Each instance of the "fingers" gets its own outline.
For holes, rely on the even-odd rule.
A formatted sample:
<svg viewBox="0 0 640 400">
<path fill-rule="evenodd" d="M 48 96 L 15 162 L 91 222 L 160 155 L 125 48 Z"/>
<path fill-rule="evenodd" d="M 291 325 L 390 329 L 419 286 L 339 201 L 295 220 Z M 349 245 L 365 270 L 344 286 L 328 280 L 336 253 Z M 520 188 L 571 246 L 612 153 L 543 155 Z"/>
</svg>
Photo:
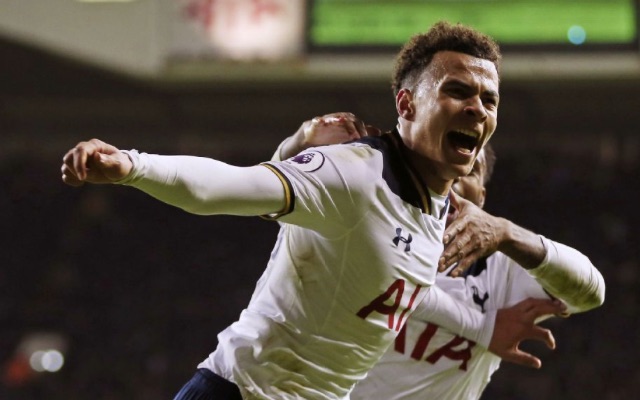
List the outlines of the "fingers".
<svg viewBox="0 0 640 400">
<path fill-rule="evenodd" d="M 342 125 L 347 131 L 351 139 L 358 139 L 367 136 L 367 131 L 363 122 L 352 113 L 339 113 L 335 114 L 330 114 L 327 119 L 332 123 Z"/>
<path fill-rule="evenodd" d="M 539 341 L 544 343 L 548 348 L 552 350 L 556 348 L 556 344 L 555 339 L 552 333 L 549 329 L 544 328 L 537 325 L 534 325 L 531 330 L 530 334 L 525 338 Z"/>
<path fill-rule="evenodd" d="M 74 173 L 67 165 L 63 164 L 62 169 L 61 167 L 62 176 L 62 180 L 65 184 L 76 187 L 83 186 L 84 182 L 76 177 Z"/>
<path fill-rule="evenodd" d="M 438 267 L 439 272 L 442 272 L 457 262 L 463 259 L 465 255 L 470 253 L 473 249 L 472 247 L 468 247 L 470 240 L 470 236 L 459 235 L 465 228 L 467 222 L 466 218 L 459 218 L 447 227 L 443 239 L 443 243 L 445 244 L 445 248 L 439 260 Z"/>
<path fill-rule="evenodd" d="M 456 193 L 452 190 L 451 190 L 449 194 L 450 203 L 450 207 L 455 207 L 453 208 L 459 209 L 460 205 L 460 201 L 461 197 Z"/>
<path fill-rule="evenodd" d="M 460 276 L 472 266 L 482 255 L 482 251 L 478 249 L 469 252 L 469 253 L 458 261 L 456 267 L 451 271 L 450 275 L 454 277 Z M 445 270 L 451 265 L 453 265 L 453 263 L 446 265 Z"/>
<path fill-rule="evenodd" d="M 464 230 L 466 225 L 469 219 L 465 216 L 458 218 L 448 226 L 445 230 L 443 238 L 443 244 L 447 245 L 462 231 Z"/>
<path fill-rule="evenodd" d="M 538 299 L 530 298 L 518 304 L 525 306 L 525 314 L 529 320 L 534 321 L 542 316 L 549 315 L 561 314 L 566 311 L 566 305 L 557 299 Z"/>
<path fill-rule="evenodd" d="M 73 148 L 67 152 L 63 158 L 63 165 L 62 169 L 63 175 L 63 181 L 68 182 L 71 184 L 78 184 L 85 180 L 87 176 L 87 162 L 90 154 L 92 154 L 95 150 L 95 144 L 90 141 L 88 142 L 81 142 Z"/>
<path fill-rule="evenodd" d="M 382 135 L 382 131 L 378 128 L 371 125 L 365 125 L 365 129 L 367 134 L 367 136 L 377 137 Z"/>
<path fill-rule="evenodd" d="M 541 368 L 542 364 L 540 359 L 536 357 L 529 353 L 523 351 L 516 347 L 516 348 L 502 357 L 506 361 L 520 365 L 537 369 Z"/>
<path fill-rule="evenodd" d="M 325 115 L 321 117 L 317 117 L 312 120 L 317 124 L 322 124 L 325 126 L 330 125 L 339 126 L 346 130 L 351 140 L 362 138 L 369 135 L 369 132 L 363 121 L 361 120 L 352 113 L 344 112 L 339 113 L 334 113 Z M 371 127 L 371 132 L 374 133 L 376 128 Z"/>
<path fill-rule="evenodd" d="M 536 320 L 541 317 L 547 315 L 552 315 L 561 313 L 566 309 L 566 305 L 557 299 L 539 299 L 529 298 L 514 306 L 522 308 L 524 320 L 528 327 L 523 336 L 526 339 L 530 339 L 539 341 L 545 343 L 548 348 L 555 349 L 556 345 L 555 339 L 551 331 L 548 329 L 535 325 Z"/>
<path fill-rule="evenodd" d="M 96 139 L 91 140 L 79 143 L 64 155 L 61 170 L 63 183 L 73 186 L 81 186 L 84 182 L 97 183 L 104 183 L 120 179 L 128 174 L 132 167 L 129 158 L 113 146 Z"/>
<path fill-rule="evenodd" d="M 456 234 L 455 238 L 447 245 L 439 261 L 439 269 L 447 269 L 452 265 L 458 263 L 458 268 L 465 269 L 465 265 L 460 263 L 465 259 L 467 268 L 475 259 L 468 260 L 467 256 L 471 256 L 476 253 L 475 249 L 470 237 L 467 235 L 461 234 L 463 235 Z"/>
<path fill-rule="evenodd" d="M 302 124 L 301 128 L 296 133 L 301 132 L 301 142 L 305 148 L 316 146 L 342 143 L 370 136 L 380 136 L 380 130 L 370 125 L 365 125 L 363 121 L 351 113 L 342 112 L 329 114 L 313 118 L 313 119 Z"/>
<path fill-rule="evenodd" d="M 352 117 L 355 119 L 351 122 L 353 123 L 357 133 L 357 137 L 355 138 L 360 138 L 368 136 L 368 132 L 364 123 L 364 122 L 354 116 Z"/>
</svg>

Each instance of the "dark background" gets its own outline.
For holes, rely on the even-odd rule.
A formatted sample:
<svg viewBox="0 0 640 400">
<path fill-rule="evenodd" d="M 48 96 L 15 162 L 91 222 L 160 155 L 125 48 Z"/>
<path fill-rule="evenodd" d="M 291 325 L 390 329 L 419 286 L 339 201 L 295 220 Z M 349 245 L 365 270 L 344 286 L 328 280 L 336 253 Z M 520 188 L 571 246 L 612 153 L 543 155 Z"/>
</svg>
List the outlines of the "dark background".
<svg viewBox="0 0 640 400">
<path fill-rule="evenodd" d="M 0 42 L 0 67 L 0 214 L 2 230 L 0 260 L 0 399 L 169 399 L 193 373 L 196 365 L 215 348 L 217 333 L 234 320 L 245 305 L 269 256 L 277 230 L 276 224 L 255 218 L 194 216 L 162 204 L 130 188 L 97 186 L 74 189 L 60 183 L 61 155 L 79 141 L 97 137 L 121 147 L 159 153 L 204 155 L 247 166 L 269 158 L 280 139 L 295 131 L 303 120 L 334 111 L 350 111 L 387 130 L 395 124 L 395 111 L 387 79 L 358 80 L 286 81 L 262 79 L 178 84 L 136 80 L 95 69 L 9 42 Z M 540 371 L 505 364 L 495 376 L 484 397 L 494 399 L 630 399 L 640 390 L 638 297 L 640 181 L 639 177 L 640 75 L 572 79 L 568 76 L 502 80 L 499 127 L 492 141 L 498 156 L 494 177 L 488 188 L 487 210 L 584 252 L 604 275 L 607 285 L 606 305 L 591 312 L 545 323 L 554 333 L 559 347 L 553 352 L 536 345 L 526 345 L 544 360 Z M 19 349 L 29 335 L 40 332 L 55 333 L 66 342 L 65 364 L 58 373 L 32 373 L 24 363 Z"/>
</svg>

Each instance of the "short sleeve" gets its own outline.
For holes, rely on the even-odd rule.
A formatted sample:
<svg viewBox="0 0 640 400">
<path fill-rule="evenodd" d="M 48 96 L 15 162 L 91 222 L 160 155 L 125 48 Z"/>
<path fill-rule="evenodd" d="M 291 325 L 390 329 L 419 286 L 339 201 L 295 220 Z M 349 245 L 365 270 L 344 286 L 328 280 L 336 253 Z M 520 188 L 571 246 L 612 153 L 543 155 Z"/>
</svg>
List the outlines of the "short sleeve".
<svg viewBox="0 0 640 400">
<path fill-rule="evenodd" d="M 280 213 L 265 217 L 330 234 L 337 234 L 357 224 L 369 211 L 375 198 L 376 185 L 382 174 L 382 156 L 378 151 L 366 145 L 354 143 L 308 149 L 292 158 L 278 162 L 272 161 L 261 164 L 276 174 L 280 179 L 285 189 L 285 206 Z"/>
</svg>

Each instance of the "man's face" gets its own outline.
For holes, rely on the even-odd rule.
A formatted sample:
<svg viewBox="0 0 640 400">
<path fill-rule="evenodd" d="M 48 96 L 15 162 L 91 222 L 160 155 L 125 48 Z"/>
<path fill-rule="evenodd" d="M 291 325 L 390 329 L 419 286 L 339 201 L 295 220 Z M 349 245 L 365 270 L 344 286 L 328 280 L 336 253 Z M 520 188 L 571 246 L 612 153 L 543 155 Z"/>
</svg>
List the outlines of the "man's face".
<svg viewBox="0 0 640 400">
<path fill-rule="evenodd" d="M 435 54 L 431 63 L 422 74 L 421 79 L 412 92 L 403 94 L 409 97 L 408 103 L 409 111 L 403 115 L 402 94 L 397 98 L 400 115 L 411 122 L 405 143 L 418 156 L 418 162 L 428 160 L 421 168 L 427 167 L 430 175 L 444 183 L 468 174 L 471 170 L 478 153 L 494 132 L 497 121 L 499 79 L 495 65 L 490 61 L 451 51 L 443 51 Z"/>
</svg>

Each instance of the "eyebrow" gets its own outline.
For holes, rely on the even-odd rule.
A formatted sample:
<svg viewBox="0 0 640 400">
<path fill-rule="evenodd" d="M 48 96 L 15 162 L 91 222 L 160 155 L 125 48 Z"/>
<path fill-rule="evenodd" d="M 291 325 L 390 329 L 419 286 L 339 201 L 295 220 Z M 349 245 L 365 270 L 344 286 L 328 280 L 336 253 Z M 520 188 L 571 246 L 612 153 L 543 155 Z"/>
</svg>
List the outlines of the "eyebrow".
<svg viewBox="0 0 640 400">
<path fill-rule="evenodd" d="M 500 96 L 497 91 L 493 90 L 486 90 L 482 92 L 484 93 L 482 94 L 487 95 L 494 97 L 494 98 L 499 99 L 500 97 Z"/>
<path fill-rule="evenodd" d="M 465 82 L 455 78 L 452 78 L 452 79 L 444 83 L 443 86 L 456 86 L 461 87 L 465 89 L 471 89 L 471 85 L 470 85 Z M 483 91 L 481 95 L 490 96 L 494 98 L 497 99 L 501 98 L 498 92 L 494 90 L 489 89 Z"/>
</svg>

